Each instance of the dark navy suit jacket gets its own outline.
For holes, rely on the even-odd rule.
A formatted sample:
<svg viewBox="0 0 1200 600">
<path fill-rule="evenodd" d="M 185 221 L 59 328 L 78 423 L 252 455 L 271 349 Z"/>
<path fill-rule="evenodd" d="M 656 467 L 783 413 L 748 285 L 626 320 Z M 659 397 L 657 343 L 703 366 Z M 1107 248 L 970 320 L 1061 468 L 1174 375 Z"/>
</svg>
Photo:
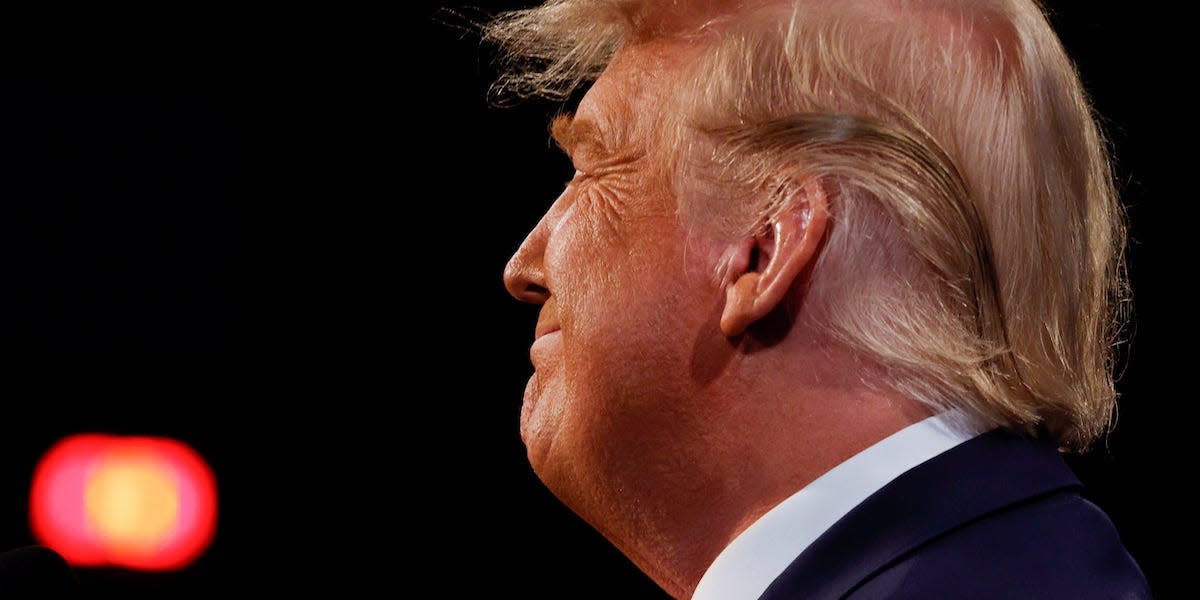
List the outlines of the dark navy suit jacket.
<svg viewBox="0 0 1200 600">
<path fill-rule="evenodd" d="M 1149 587 L 1142 573 L 1121 542 L 1110 520 L 1100 509 L 1080 496 L 1080 483 L 1054 447 L 997 429 L 968 441 L 908 471 L 861 503 L 800 554 L 761 596 L 761 600 L 849 598 L 855 600 L 876 599 L 1004 598 L 1033 599 L 1150 598 Z"/>
</svg>

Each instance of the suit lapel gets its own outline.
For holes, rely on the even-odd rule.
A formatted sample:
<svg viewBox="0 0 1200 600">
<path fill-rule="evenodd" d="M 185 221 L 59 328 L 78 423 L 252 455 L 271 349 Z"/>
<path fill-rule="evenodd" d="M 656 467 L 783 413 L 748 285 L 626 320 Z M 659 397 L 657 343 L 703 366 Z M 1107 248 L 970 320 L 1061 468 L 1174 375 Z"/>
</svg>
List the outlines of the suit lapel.
<svg viewBox="0 0 1200 600">
<path fill-rule="evenodd" d="M 996 430 L 974 438 L 906 472 L 857 506 L 803 551 L 769 587 L 759 600 L 782 600 L 796 598 L 836 598 L 845 595 L 871 575 L 925 543 L 957 527 L 1015 503 L 1081 485 L 1054 448 L 1001 430 Z"/>
</svg>

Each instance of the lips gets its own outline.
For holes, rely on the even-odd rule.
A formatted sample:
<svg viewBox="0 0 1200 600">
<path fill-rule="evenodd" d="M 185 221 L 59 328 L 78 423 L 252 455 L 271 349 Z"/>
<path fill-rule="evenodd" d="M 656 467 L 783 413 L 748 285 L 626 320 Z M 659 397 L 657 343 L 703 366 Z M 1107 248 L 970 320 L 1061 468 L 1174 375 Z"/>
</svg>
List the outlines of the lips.
<svg viewBox="0 0 1200 600">
<path fill-rule="evenodd" d="M 555 297 L 551 296 L 543 306 L 539 314 L 538 320 L 535 329 L 535 341 L 540 338 L 561 329 L 560 323 L 557 314 Z"/>
<path fill-rule="evenodd" d="M 530 348 L 530 357 L 535 369 L 539 371 L 548 367 L 554 363 L 559 352 L 561 344 L 561 325 L 556 308 L 556 304 L 552 296 L 543 306 L 539 314 L 537 324 L 535 328 L 535 338 Z"/>
<path fill-rule="evenodd" d="M 557 322 L 551 323 L 544 323 L 539 320 L 539 321 L 535 329 L 535 340 L 554 332 L 560 330 L 560 326 Z"/>
<path fill-rule="evenodd" d="M 536 330 L 536 337 L 530 347 L 530 358 L 535 370 L 540 371 L 553 365 L 557 360 L 561 347 L 561 331 L 557 324 L 552 325 L 547 323 L 545 327 L 539 326 Z"/>
</svg>

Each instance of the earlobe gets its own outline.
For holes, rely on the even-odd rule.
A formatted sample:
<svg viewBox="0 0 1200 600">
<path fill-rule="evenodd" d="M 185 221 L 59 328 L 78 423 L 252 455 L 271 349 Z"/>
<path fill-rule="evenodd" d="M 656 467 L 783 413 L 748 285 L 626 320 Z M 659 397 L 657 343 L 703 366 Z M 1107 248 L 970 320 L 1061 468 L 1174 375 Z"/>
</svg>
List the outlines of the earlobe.
<svg viewBox="0 0 1200 600">
<path fill-rule="evenodd" d="M 757 290 L 760 277 L 757 273 L 751 272 L 742 275 L 728 287 L 725 307 L 721 317 L 720 326 L 724 334 L 728 337 L 734 337 L 741 334 L 753 322 L 754 304 L 758 294 Z"/>
<path fill-rule="evenodd" d="M 727 258 L 726 299 L 720 322 L 721 331 L 728 337 L 740 335 L 748 328 L 780 306 L 804 269 L 815 261 L 827 224 L 827 200 L 820 182 L 811 178 L 788 199 L 786 208 L 773 216 L 764 233 L 733 247 L 736 256 Z M 757 265 L 749 258 L 756 250 L 761 257 Z"/>
</svg>

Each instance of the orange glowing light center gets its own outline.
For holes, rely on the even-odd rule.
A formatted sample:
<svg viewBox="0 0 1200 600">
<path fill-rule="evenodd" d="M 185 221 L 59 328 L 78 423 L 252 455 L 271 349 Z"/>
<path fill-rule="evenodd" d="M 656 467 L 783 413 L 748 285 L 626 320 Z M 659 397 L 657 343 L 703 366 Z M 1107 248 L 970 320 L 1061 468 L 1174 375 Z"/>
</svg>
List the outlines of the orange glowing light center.
<svg viewBox="0 0 1200 600">
<path fill-rule="evenodd" d="M 214 539 L 217 502 L 214 473 L 201 456 L 183 442 L 167 438 L 84 433 L 65 437 L 49 449 L 36 468 L 30 494 L 30 527 L 39 542 L 56 550 L 75 567 L 111 567 L 159 571 L 185 568 L 199 557 Z"/>
<path fill-rule="evenodd" d="M 112 543 L 131 548 L 148 549 L 160 543 L 174 527 L 179 510 L 179 496 L 176 484 L 170 474 L 155 462 L 108 460 L 94 471 L 87 481 L 85 495 L 86 517 L 89 524 Z"/>
</svg>

